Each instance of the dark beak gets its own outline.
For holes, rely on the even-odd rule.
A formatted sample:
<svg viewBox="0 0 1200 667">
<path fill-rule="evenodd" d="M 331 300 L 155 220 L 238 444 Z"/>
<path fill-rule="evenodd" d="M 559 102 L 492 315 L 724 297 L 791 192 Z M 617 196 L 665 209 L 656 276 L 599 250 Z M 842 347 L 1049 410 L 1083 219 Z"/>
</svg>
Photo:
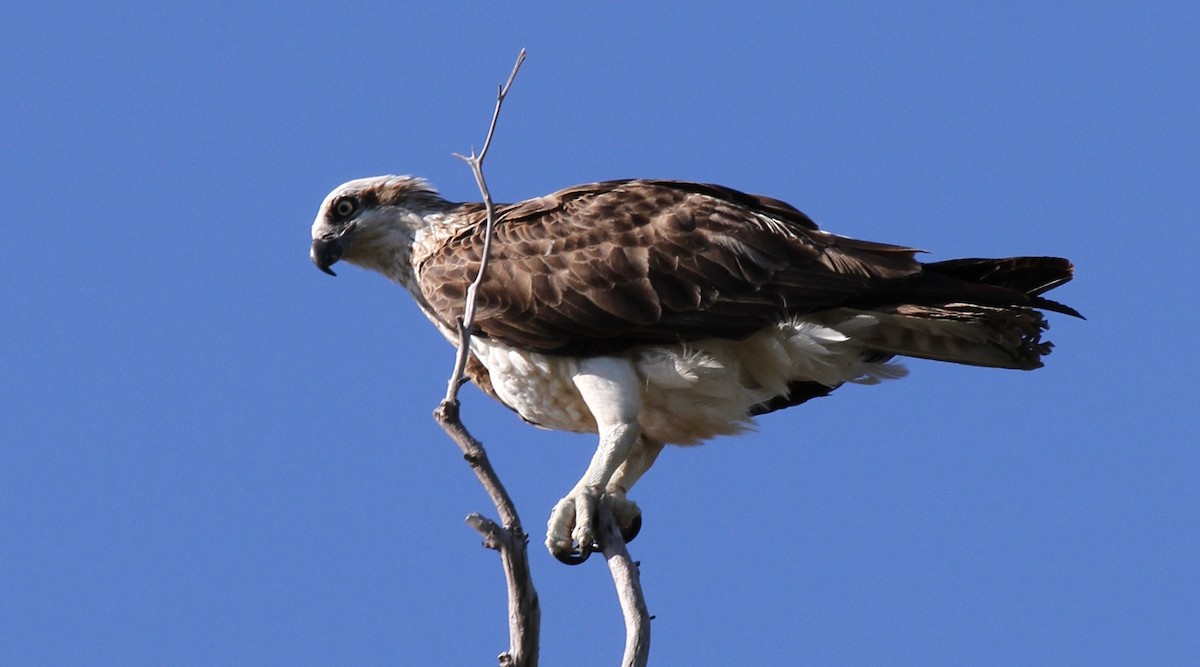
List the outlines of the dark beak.
<svg viewBox="0 0 1200 667">
<path fill-rule="evenodd" d="M 337 275 L 330 267 L 341 259 L 344 248 L 342 235 L 317 238 L 313 241 L 310 252 L 310 256 L 314 264 L 322 271 L 332 276 Z"/>
</svg>

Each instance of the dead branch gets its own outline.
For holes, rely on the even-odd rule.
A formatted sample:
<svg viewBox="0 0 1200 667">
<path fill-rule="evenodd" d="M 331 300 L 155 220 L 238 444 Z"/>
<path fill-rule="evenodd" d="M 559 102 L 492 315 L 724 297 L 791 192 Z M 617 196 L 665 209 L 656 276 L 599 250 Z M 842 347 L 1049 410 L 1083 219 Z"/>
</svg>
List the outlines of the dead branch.
<svg viewBox="0 0 1200 667">
<path fill-rule="evenodd" d="M 454 368 L 448 384 L 447 394 L 434 413 L 435 419 L 459 447 L 495 506 L 503 524 L 499 525 L 475 513 L 468 517 L 467 522 L 484 536 L 484 546 L 499 551 L 507 583 L 508 613 L 510 637 L 509 651 L 498 656 L 501 667 L 535 667 L 538 662 L 540 627 L 540 606 L 529 569 L 527 551 L 528 538 L 523 530 L 515 506 L 491 465 L 481 443 L 469 434 L 459 416 L 458 389 L 464 381 L 464 372 L 476 310 L 476 292 L 485 275 L 495 221 L 494 206 L 482 172 L 482 164 L 493 137 L 502 104 L 526 55 L 523 48 L 507 81 L 499 90 L 495 109 L 483 147 L 478 156 L 473 149 L 470 156 L 455 155 L 469 163 L 484 199 L 487 218 L 483 256 L 478 276 L 468 289 L 463 320 L 459 324 L 459 346 Z"/>
<path fill-rule="evenodd" d="M 498 657 L 501 667 L 534 667 L 538 664 L 540 629 L 540 606 L 528 563 L 528 537 L 523 530 L 515 506 L 491 465 L 481 443 L 469 434 L 459 418 L 459 405 L 457 401 L 450 403 L 443 401 L 434 412 L 435 419 L 457 445 L 491 499 L 503 521 L 503 527 L 475 513 L 467 517 L 467 522 L 484 537 L 484 546 L 499 552 L 507 584 L 508 618 L 510 637 L 510 649 Z"/>
<path fill-rule="evenodd" d="M 611 573 L 626 626 L 626 640 L 622 667 L 645 667 L 648 663 L 650 643 L 650 617 L 640 583 L 639 564 L 630 557 L 612 510 L 611 500 L 606 496 L 600 505 L 599 518 L 601 524 L 603 552 Z"/>
</svg>

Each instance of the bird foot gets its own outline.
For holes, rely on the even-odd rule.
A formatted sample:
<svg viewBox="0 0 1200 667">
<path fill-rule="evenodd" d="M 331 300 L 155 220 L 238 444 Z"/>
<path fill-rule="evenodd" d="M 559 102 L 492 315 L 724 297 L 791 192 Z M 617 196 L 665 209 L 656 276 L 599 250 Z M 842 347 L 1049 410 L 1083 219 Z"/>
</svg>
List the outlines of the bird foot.
<svg viewBox="0 0 1200 667">
<path fill-rule="evenodd" d="M 642 523 L 641 511 L 636 504 L 626 498 L 624 490 L 617 488 L 602 492 L 596 487 L 577 487 L 555 505 L 548 523 L 546 545 L 551 554 L 562 563 L 576 565 L 587 560 L 591 553 L 603 549 L 596 539 L 599 531 L 598 513 L 602 506 L 601 499 L 606 496 L 611 503 L 612 512 L 622 536 L 626 542 L 633 540 L 640 531 Z"/>
</svg>

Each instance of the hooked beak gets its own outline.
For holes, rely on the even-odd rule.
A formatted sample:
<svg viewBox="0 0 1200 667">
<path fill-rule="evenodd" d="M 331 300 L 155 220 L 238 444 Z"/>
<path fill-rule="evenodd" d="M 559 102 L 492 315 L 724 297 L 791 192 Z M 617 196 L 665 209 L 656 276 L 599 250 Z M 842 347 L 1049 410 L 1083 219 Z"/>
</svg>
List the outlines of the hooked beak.
<svg viewBox="0 0 1200 667">
<path fill-rule="evenodd" d="M 341 259 L 344 249 L 343 234 L 320 237 L 313 241 L 310 251 L 310 257 L 318 269 L 332 276 L 337 275 L 330 267 Z"/>
</svg>

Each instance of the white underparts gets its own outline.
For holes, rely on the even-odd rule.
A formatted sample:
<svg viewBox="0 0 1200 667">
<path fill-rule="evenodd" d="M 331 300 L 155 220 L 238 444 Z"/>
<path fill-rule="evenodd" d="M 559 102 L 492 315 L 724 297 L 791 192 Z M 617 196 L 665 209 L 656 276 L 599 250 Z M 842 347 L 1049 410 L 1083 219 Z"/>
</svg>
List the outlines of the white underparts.
<svg viewBox="0 0 1200 667">
<path fill-rule="evenodd" d="M 613 363 L 627 363 L 634 372 L 624 375 L 628 400 L 641 403 L 640 425 L 643 435 L 661 443 L 694 444 L 718 435 L 741 432 L 750 426 L 750 408 L 788 393 L 789 383 L 809 380 L 832 388 L 847 382 L 867 384 L 904 376 L 906 370 L 899 364 L 864 361 L 871 353 L 858 345 L 858 335 L 879 324 L 869 315 L 857 315 L 831 325 L 795 319 L 766 328 L 742 341 L 710 339 L 675 345 L 640 346 L 612 358 Z M 524 352 L 484 339 L 472 339 L 472 351 L 488 369 L 496 394 L 526 420 L 547 428 L 579 432 L 597 432 L 596 420 L 572 379 L 581 371 L 581 359 Z M 596 406 L 597 410 L 620 412 L 624 405 Z"/>
</svg>

